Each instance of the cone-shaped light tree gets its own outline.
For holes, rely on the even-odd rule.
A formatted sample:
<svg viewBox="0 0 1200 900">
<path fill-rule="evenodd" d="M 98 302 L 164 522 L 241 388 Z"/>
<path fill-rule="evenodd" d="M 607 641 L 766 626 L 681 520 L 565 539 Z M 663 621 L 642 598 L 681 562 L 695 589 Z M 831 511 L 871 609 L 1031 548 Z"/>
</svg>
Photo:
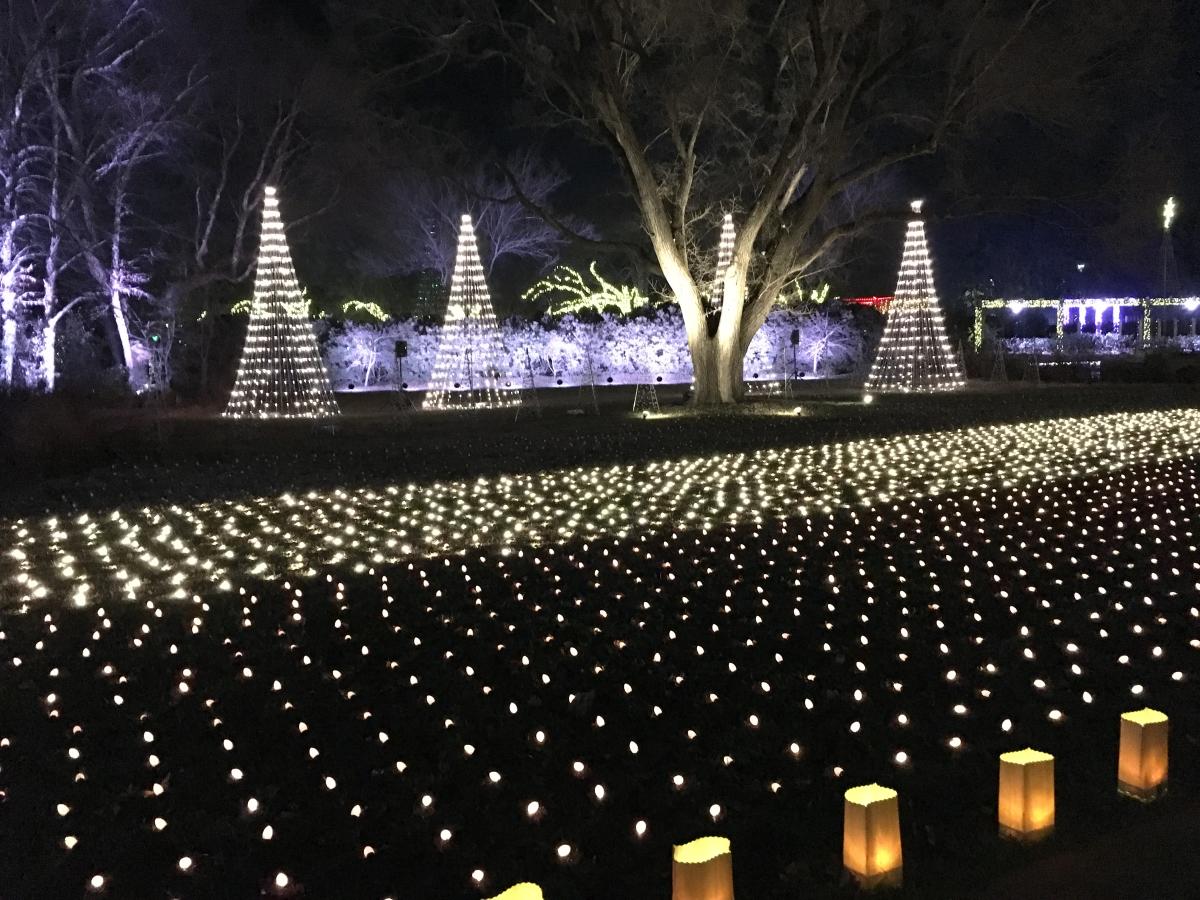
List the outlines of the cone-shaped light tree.
<svg viewBox="0 0 1200 900">
<path fill-rule="evenodd" d="M 932 268 L 923 222 L 920 217 L 921 201 L 913 201 L 911 210 L 918 215 L 909 221 L 896 294 L 889 306 L 886 323 L 877 353 L 866 383 L 867 391 L 890 392 L 925 392 L 954 390 L 964 385 L 963 374 L 948 340 L 934 284 Z"/>
<path fill-rule="evenodd" d="M 234 386 L 224 413 L 225 418 L 318 418 L 338 415 L 339 411 L 307 314 L 307 304 L 299 287 L 285 235 L 274 187 L 265 187 L 262 230 L 249 325 Z"/>
<path fill-rule="evenodd" d="M 494 311 L 487 288 L 470 215 L 463 215 L 449 299 L 429 390 L 424 401 L 424 408 L 437 409 L 458 407 L 485 408 L 514 405 L 519 402 L 519 389 L 510 376 Z"/>
</svg>

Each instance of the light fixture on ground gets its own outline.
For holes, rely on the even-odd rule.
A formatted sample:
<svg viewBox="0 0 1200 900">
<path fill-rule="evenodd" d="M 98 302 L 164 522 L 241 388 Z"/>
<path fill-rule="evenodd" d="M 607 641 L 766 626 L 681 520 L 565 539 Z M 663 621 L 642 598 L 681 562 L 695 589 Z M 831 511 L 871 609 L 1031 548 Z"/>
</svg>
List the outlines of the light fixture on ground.
<svg viewBox="0 0 1200 900">
<path fill-rule="evenodd" d="M 1147 708 L 1126 713 L 1121 716 L 1120 728 L 1118 772 L 1118 789 L 1120 793 L 1144 801 L 1154 800 L 1166 791 L 1168 779 L 1168 746 L 1169 718 L 1161 712 Z"/>
<path fill-rule="evenodd" d="M 1050 754 L 1028 748 L 1000 755 L 998 809 L 999 828 L 1002 836 L 1023 840 L 1037 840 L 1053 831 L 1055 820 L 1055 790 L 1054 757 Z"/>
<path fill-rule="evenodd" d="M 862 886 L 867 888 L 897 886 L 902 882 L 902 846 L 899 825 L 898 796 L 895 790 L 872 783 L 845 791 L 843 847 L 843 865 Z"/>
<path fill-rule="evenodd" d="M 733 884 L 731 845 L 727 838 L 714 836 L 700 838 L 674 847 L 672 873 L 672 900 L 734 900 Z"/>
</svg>

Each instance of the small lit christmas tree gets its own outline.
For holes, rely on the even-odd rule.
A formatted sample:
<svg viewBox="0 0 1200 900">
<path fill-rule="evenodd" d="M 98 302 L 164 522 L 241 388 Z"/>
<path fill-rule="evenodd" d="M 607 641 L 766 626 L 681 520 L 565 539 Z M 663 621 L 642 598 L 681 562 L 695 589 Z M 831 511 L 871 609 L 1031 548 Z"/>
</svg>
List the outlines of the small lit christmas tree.
<svg viewBox="0 0 1200 900">
<path fill-rule="evenodd" d="M 456 407 L 487 408 L 516 405 L 519 401 L 519 387 L 508 376 L 499 329 L 486 284 L 470 216 L 463 214 L 449 299 L 429 390 L 424 401 L 425 408 L 440 409 Z"/>
<path fill-rule="evenodd" d="M 719 246 L 717 266 L 715 273 L 712 293 L 709 306 L 709 313 L 714 316 L 719 314 L 723 307 L 725 276 L 732 261 L 733 250 L 735 241 L 735 231 L 732 214 L 725 214 L 723 221 Z"/>
<path fill-rule="evenodd" d="M 964 386 L 964 377 L 947 337 L 943 317 L 938 303 L 923 222 L 919 216 L 909 221 L 896 294 L 889 306 L 886 323 L 877 354 L 866 382 L 867 391 L 892 392 L 925 392 L 953 390 Z M 922 201 L 913 201 L 913 213 L 920 213 Z"/>
<path fill-rule="evenodd" d="M 248 331 L 233 389 L 223 415 L 232 418 L 318 418 L 338 415 L 339 411 L 307 314 L 307 304 L 298 284 L 284 232 L 274 187 L 266 186 L 264 199 L 262 231 Z"/>
</svg>

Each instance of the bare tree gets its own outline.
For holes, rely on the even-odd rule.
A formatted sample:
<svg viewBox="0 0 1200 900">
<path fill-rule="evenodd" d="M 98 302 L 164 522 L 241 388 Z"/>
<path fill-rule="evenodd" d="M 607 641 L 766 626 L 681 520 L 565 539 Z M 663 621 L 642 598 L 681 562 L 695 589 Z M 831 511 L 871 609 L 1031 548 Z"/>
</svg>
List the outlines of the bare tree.
<svg viewBox="0 0 1200 900">
<path fill-rule="evenodd" d="M 308 137 L 297 127 L 299 98 L 308 83 L 291 80 L 280 86 L 279 97 L 245 99 L 236 90 L 223 94 L 214 84 L 221 76 L 211 59 L 201 58 L 192 68 L 178 65 L 179 42 L 191 40 L 190 19 L 178 9 L 144 0 L 0 0 L 0 390 L 10 386 L 22 358 L 36 352 L 42 385 L 52 391 L 58 381 L 57 334 L 65 317 L 81 315 L 87 337 L 108 336 L 114 361 L 132 377 L 137 327 L 172 336 L 175 313 L 188 297 L 214 285 L 242 282 L 252 272 L 257 234 L 253 227 L 267 178 L 278 179 L 306 148 Z"/>
<path fill-rule="evenodd" d="M 191 152 L 177 159 L 178 172 L 186 174 L 194 185 L 190 206 L 172 230 L 170 258 L 174 261 L 164 293 L 166 306 L 177 309 L 190 295 L 216 283 L 238 283 L 247 280 L 254 270 L 256 242 L 253 228 L 267 182 L 278 177 L 293 149 L 292 140 L 296 109 L 281 110 L 263 137 L 251 137 L 243 117 L 236 113 L 231 122 L 217 123 L 211 134 L 192 129 L 184 139 L 193 141 Z"/>
<path fill-rule="evenodd" d="M 14 383 L 19 320 L 36 284 L 33 274 L 36 254 L 31 232 L 31 207 L 36 190 L 33 164 L 35 156 L 28 137 L 35 132 L 37 113 L 29 98 L 35 75 L 33 54 L 24 51 L 30 48 L 15 39 L 22 24 L 10 1 L 2 7 L 4 31 L 13 37 L 0 49 L 0 391 L 10 390 Z"/>
<path fill-rule="evenodd" d="M 387 233 L 388 247 L 376 246 L 362 264 L 371 275 L 406 274 L 425 270 L 435 272 L 443 284 L 448 284 L 453 271 L 461 215 L 471 213 L 483 267 L 489 276 L 500 259 L 522 259 L 533 263 L 540 272 L 551 267 L 568 240 L 563 231 L 532 208 L 552 209 L 554 195 L 567 183 L 567 175 L 530 149 L 514 153 L 502 162 L 480 162 L 468 173 L 443 173 L 415 170 L 396 177 L 387 188 L 387 208 L 381 213 L 393 223 Z M 586 237 L 593 234 L 591 227 L 574 216 L 566 216 L 573 230 Z"/>
<path fill-rule="evenodd" d="M 809 363 L 811 376 L 816 377 L 823 365 L 826 370 L 852 366 L 861 358 L 863 351 L 863 333 L 844 317 L 825 309 L 819 309 L 809 314 L 799 325 L 800 339 L 798 353 Z"/>
<path fill-rule="evenodd" d="M 543 109 L 542 123 L 579 127 L 609 148 L 624 173 L 655 260 L 683 312 L 700 403 L 730 402 L 741 393 L 743 356 L 783 286 L 812 268 L 829 249 L 873 226 L 904 217 L 903 204 L 837 211 L 838 198 L 903 162 L 932 154 L 989 110 L 1056 116 L 1066 107 L 1063 91 L 1105 65 L 1119 29 L 1144 12 L 1105 2 L 1103 13 L 1081 0 L 948 0 L 939 3 L 892 0 L 551 0 L 516 4 L 493 0 L 442 0 L 420 26 L 429 44 L 466 63 L 499 61 L 521 73 Z M 719 216 L 733 206 L 739 228 L 719 315 L 707 315 L 710 293 L 702 277 L 715 250 Z"/>
<path fill-rule="evenodd" d="M 16 186 L 8 191 L 5 220 L 9 235 L 6 270 L 13 285 L 5 293 L 4 381 L 11 381 L 17 306 L 40 320 L 41 379 L 51 391 L 57 382 L 57 330 L 63 318 L 81 306 L 108 295 L 122 363 L 128 368 L 131 356 L 124 295 L 135 292 L 138 282 L 120 251 L 130 178 L 149 148 L 155 130 L 143 110 L 158 103 L 152 92 L 137 92 L 134 71 L 146 46 L 156 38 L 153 18 L 142 0 L 130 0 L 112 5 L 3 0 L 8 30 L 4 48 L 6 73 L 14 73 L 15 90 L 4 94 L 15 102 L 21 148 L 13 158 L 18 165 Z M 14 287 L 13 260 L 24 290 Z M 40 291 L 30 290 L 29 280 L 40 277 Z"/>
</svg>

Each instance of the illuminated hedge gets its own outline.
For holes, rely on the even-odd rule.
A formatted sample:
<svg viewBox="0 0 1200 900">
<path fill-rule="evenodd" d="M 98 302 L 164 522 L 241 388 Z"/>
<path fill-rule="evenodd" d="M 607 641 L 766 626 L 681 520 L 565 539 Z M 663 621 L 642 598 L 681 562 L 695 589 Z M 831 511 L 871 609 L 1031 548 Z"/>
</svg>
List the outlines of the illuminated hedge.
<svg viewBox="0 0 1200 900">
<path fill-rule="evenodd" d="M 677 309 L 666 308 L 648 316 L 621 317 L 605 315 L 595 322 L 565 316 L 556 321 L 511 320 L 501 323 L 501 337 L 507 357 L 524 361 L 528 350 L 538 386 L 576 385 L 586 380 L 589 352 L 598 384 L 628 384 L 651 381 L 667 384 L 688 384 L 693 377 L 682 318 Z M 345 323 L 333 331 L 323 347 L 335 390 L 391 389 L 395 379 L 393 351 L 397 339 L 408 342 L 408 356 L 403 362 L 403 380 L 411 390 L 425 390 L 432 373 L 441 329 L 411 319 L 382 324 Z M 805 313 L 775 309 L 755 337 L 747 353 L 744 370 L 747 381 L 781 379 L 792 363 L 791 330 L 800 328 L 802 337 L 810 319 Z M 847 371 L 859 362 L 856 355 L 840 359 L 839 371 Z M 799 359 L 800 371 L 808 371 L 805 359 Z"/>
</svg>

